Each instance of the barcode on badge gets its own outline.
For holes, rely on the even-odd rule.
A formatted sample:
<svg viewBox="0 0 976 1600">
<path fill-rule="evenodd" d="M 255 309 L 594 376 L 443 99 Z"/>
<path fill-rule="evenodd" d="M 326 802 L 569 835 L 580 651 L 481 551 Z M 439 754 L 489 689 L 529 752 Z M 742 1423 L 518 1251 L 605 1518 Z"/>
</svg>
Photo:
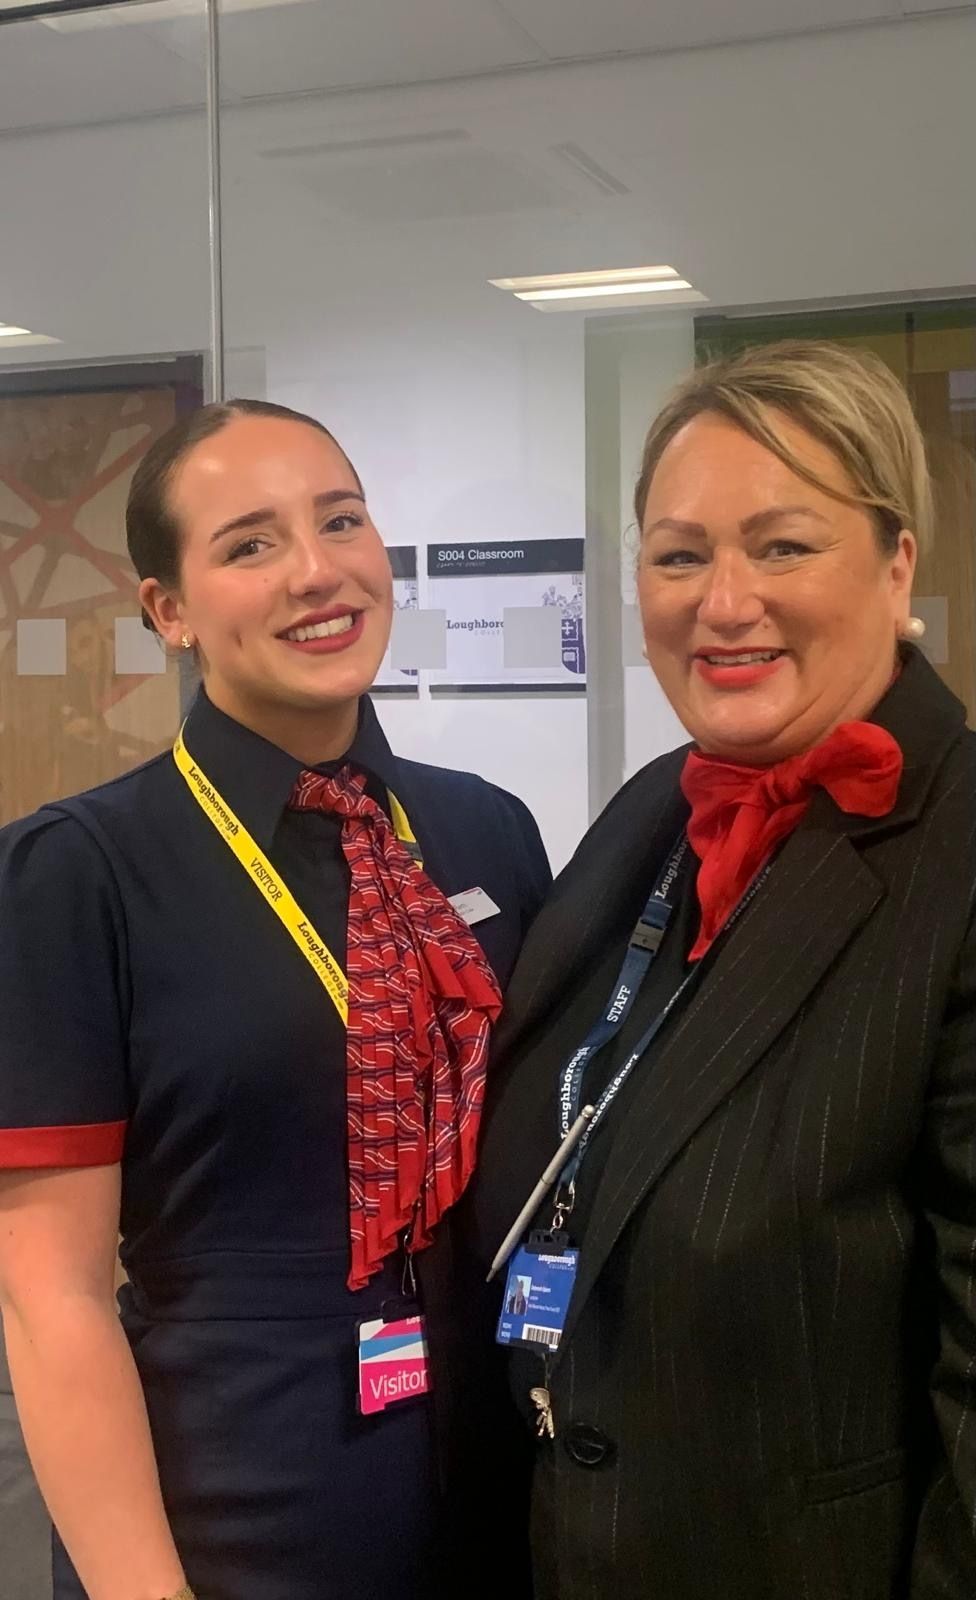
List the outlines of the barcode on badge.
<svg viewBox="0 0 976 1600">
<path fill-rule="evenodd" d="M 534 1325 L 524 1324 L 521 1337 L 525 1341 L 547 1345 L 553 1351 L 558 1347 L 560 1340 L 560 1330 Z"/>
</svg>

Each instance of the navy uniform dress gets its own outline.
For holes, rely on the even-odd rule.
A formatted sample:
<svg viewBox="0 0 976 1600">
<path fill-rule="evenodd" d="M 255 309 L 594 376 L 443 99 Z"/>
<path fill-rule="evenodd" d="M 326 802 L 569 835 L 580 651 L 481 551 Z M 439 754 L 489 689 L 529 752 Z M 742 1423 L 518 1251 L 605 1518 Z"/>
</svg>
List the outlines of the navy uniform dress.
<svg viewBox="0 0 976 1600">
<path fill-rule="evenodd" d="M 190 1583 L 211 1600 L 425 1600 L 454 1586 L 434 1574 L 443 1514 L 429 1399 L 413 1401 L 367 1418 L 357 1414 L 356 1324 L 400 1293 L 402 1262 L 393 1259 L 365 1290 L 348 1291 L 345 1034 L 329 996 L 192 796 L 169 753 L 86 795 L 48 806 L 0 834 L 0 1166 L 69 1166 L 122 1161 L 123 1321 L 144 1387 L 167 1512 Z M 522 802 L 474 776 L 398 760 L 390 751 L 369 700 L 363 700 L 357 737 L 345 760 L 368 776 L 368 792 L 386 808 L 389 787 L 411 818 L 429 876 L 448 896 L 480 886 L 501 910 L 473 930 L 503 986 L 550 879 L 538 830 Z M 338 959 L 344 963 L 349 884 L 337 818 L 286 807 L 301 764 L 214 708 L 201 693 L 184 730 L 188 749 L 268 856 Z M 83 1592 L 57 1539 L 54 1558 L 56 1600 L 81 1600 Z"/>
</svg>

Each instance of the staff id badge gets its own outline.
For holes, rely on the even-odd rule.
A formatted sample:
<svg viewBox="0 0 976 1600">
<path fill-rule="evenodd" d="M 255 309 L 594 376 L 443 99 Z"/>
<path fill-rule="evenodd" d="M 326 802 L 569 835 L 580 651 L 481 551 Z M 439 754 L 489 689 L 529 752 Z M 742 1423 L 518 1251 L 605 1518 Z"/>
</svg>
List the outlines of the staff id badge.
<svg viewBox="0 0 976 1600">
<path fill-rule="evenodd" d="M 535 1349 L 541 1353 L 557 1351 L 564 1328 L 577 1272 L 579 1250 L 568 1246 L 566 1234 L 534 1231 L 525 1244 L 519 1247 L 510 1261 L 496 1337 L 497 1343 Z"/>
<path fill-rule="evenodd" d="M 378 1414 L 390 1406 L 428 1394 L 431 1388 L 428 1349 L 423 1318 L 420 1314 L 397 1315 L 390 1321 L 383 1316 L 361 1322 L 358 1329 L 358 1409 L 362 1415 Z"/>
</svg>

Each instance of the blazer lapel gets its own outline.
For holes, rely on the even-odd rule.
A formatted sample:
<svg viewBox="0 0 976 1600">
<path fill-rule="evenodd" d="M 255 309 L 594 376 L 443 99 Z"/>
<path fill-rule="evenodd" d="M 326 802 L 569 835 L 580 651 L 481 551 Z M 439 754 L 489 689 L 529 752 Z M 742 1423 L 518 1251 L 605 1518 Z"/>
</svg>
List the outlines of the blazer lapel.
<svg viewBox="0 0 976 1600">
<path fill-rule="evenodd" d="M 507 1063 L 518 1056 L 517 1042 L 527 1037 L 572 988 L 574 981 L 606 947 L 606 943 L 636 922 L 667 852 L 685 825 L 688 809 L 677 783 L 686 752 L 683 748 L 660 759 L 629 782 L 580 845 L 572 861 L 556 879 L 545 904 L 531 928 L 507 993 L 505 1008 L 494 1041 L 496 1060 L 502 1062 L 501 1079 L 505 1079 Z"/>
<path fill-rule="evenodd" d="M 718 945 L 685 1011 L 665 1035 L 652 1060 L 636 1066 L 637 1081 L 626 1115 L 611 1120 L 610 1136 L 561 1348 L 564 1352 L 582 1308 L 610 1252 L 638 1204 L 705 1121 L 753 1069 L 881 898 L 882 886 L 844 834 L 819 828 L 798 830 L 786 844 L 767 881 L 741 919 L 734 937 Z"/>
</svg>

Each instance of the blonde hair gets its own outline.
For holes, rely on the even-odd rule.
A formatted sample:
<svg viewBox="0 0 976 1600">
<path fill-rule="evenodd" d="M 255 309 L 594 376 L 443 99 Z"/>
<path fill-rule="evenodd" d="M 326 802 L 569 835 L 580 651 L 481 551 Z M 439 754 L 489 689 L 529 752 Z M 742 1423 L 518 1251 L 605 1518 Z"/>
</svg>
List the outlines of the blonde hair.
<svg viewBox="0 0 976 1600">
<path fill-rule="evenodd" d="M 651 481 L 665 448 L 680 429 L 700 413 L 713 413 L 727 418 L 780 459 L 800 477 L 830 495 L 873 512 L 882 550 L 893 555 L 901 529 L 912 530 L 922 550 L 928 548 L 933 524 L 932 492 L 923 438 L 904 387 L 884 362 L 870 351 L 826 342 L 788 340 L 747 348 L 699 368 L 679 386 L 652 424 L 645 442 L 635 498 L 638 525 L 642 527 Z M 832 451 L 853 486 L 849 496 L 840 495 L 795 455 L 778 427 L 777 416 L 785 416 Z"/>
</svg>

